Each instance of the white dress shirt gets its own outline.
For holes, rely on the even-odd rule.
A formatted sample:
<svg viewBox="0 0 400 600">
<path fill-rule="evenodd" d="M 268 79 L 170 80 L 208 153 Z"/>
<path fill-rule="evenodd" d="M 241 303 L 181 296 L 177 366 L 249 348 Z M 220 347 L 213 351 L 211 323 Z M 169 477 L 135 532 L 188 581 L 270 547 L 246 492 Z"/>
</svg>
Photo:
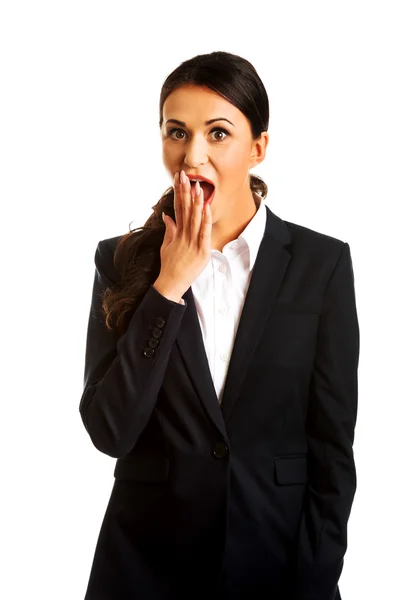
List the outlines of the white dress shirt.
<svg viewBox="0 0 400 600">
<path fill-rule="evenodd" d="M 237 329 L 260 244 L 264 235 L 267 216 L 266 208 L 259 194 L 253 193 L 258 208 L 256 213 L 238 238 L 228 243 L 223 247 L 222 252 L 216 249 L 211 249 L 211 259 L 201 274 L 191 285 L 211 374 L 220 405 Z M 180 303 L 185 304 L 183 298 Z"/>
</svg>

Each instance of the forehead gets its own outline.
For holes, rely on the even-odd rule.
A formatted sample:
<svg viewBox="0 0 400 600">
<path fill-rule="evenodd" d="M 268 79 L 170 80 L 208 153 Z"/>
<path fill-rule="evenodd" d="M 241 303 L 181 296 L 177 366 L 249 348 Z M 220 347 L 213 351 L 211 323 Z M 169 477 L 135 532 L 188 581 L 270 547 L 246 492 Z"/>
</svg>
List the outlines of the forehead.
<svg viewBox="0 0 400 600">
<path fill-rule="evenodd" d="M 171 92 L 164 103 L 163 110 L 163 116 L 164 122 L 170 118 L 175 118 L 188 123 L 198 121 L 202 124 L 206 120 L 218 117 L 224 117 L 233 122 L 235 126 L 245 119 L 244 115 L 234 106 L 220 95 L 210 89 L 190 84 L 186 84 Z"/>
</svg>

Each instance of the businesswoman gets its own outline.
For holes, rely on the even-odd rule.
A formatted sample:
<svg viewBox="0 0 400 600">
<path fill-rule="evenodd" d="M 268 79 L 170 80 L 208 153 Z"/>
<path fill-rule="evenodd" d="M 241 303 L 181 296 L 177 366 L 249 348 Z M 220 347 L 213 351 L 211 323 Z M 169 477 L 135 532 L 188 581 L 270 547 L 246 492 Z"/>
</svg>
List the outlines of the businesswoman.
<svg viewBox="0 0 400 600">
<path fill-rule="evenodd" d="M 265 182 L 248 171 L 264 161 L 268 140 L 269 105 L 266 91 L 253 66 L 244 58 L 225 52 L 213 52 L 184 61 L 165 79 L 160 96 L 160 127 L 163 161 L 172 181 L 143 227 L 99 242 L 95 254 L 94 288 L 88 324 L 83 394 L 79 414 L 96 449 L 116 459 L 113 486 L 99 534 L 85 600 L 156 600 L 203 599 L 340 600 L 338 584 L 347 545 L 347 524 L 356 488 L 356 474 L 352 447 L 356 420 L 359 335 L 350 244 L 280 218 L 262 201 L 268 192 Z"/>
</svg>

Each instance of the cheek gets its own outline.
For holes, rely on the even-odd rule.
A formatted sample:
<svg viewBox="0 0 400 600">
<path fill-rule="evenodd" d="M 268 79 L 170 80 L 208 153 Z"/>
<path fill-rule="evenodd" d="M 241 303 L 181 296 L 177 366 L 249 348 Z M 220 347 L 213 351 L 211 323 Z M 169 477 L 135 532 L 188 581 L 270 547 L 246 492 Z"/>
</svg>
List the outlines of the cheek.
<svg viewBox="0 0 400 600">
<path fill-rule="evenodd" d="M 166 144 L 165 143 L 162 147 L 162 160 L 164 164 L 166 167 L 171 166 L 171 167 L 175 165 L 175 164 L 179 158 L 179 151 L 176 147 Z"/>
<path fill-rule="evenodd" d="M 245 144 L 241 143 L 233 143 L 225 147 L 222 153 L 220 158 L 226 163 L 227 167 L 231 167 L 233 169 L 237 168 L 241 168 L 246 163 L 247 164 L 249 152 Z"/>
<path fill-rule="evenodd" d="M 229 175 L 230 180 L 242 180 L 244 176 L 246 176 L 249 166 L 248 157 L 243 151 L 240 147 L 234 149 L 234 151 L 230 151 L 222 156 L 221 157 L 218 165 L 222 173 Z"/>
</svg>

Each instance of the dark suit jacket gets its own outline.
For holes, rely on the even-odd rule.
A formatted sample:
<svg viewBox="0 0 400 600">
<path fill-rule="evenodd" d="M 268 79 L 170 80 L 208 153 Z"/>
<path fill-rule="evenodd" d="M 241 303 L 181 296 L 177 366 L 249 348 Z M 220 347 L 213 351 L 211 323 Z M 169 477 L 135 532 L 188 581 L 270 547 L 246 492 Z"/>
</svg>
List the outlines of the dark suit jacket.
<svg viewBox="0 0 400 600">
<path fill-rule="evenodd" d="M 94 445 L 99 451 L 116 458 L 114 483 L 100 531 L 85 600 L 158 600 L 197 599 L 340 600 L 338 582 L 347 545 L 347 524 L 356 488 L 356 474 L 352 448 L 357 409 L 357 375 L 359 351 L 359 333 L 350 249 L 348 243 L 280 219 L 266 206 L 268 217 L 237 332 L 221 407 L 211 378 L 191 288 L 184 295 L 186 307 L 167 299 L 150 286 L 121 338 L 106 330 L 100 311 L 100 292 L 118 280 L 112 257 L 118 237 L 102 240 L 96 248 L 94 289 L 88 326 L 84 384 L 79 413 Z"/>
</svg>

